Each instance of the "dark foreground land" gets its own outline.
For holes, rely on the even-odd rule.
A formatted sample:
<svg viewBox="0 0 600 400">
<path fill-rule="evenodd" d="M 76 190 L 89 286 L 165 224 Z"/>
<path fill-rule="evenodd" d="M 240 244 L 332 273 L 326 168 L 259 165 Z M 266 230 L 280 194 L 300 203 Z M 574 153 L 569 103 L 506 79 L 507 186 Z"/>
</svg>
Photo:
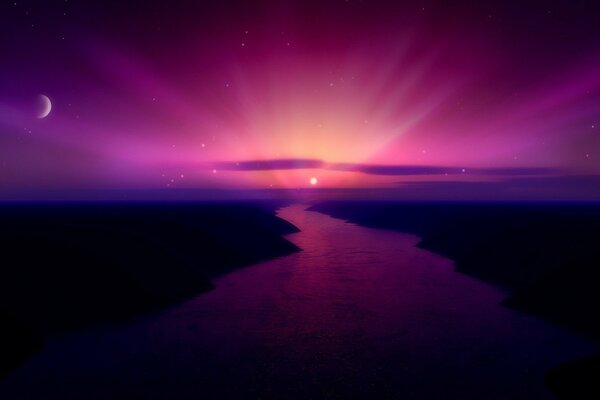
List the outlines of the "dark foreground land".
<svg viewBox="0 0 600 400">
<path fill-rule="evenodd" d="M 101 204 L 3 205 L 0 209 L 0 355 L 0 378 L 24 359 L 44 346 L 44 338 L 57 332 L 108 321 L 116 321 L 161 308 L 210 289 L 211 278 L 236 268 L 297 251 L 297 247 L 282 237 L 298 229 L 274 215 L 277 203 L 225 203 L 221 204 Z M 455 259 L 457 270 L 507 289 L 509 293 L 504 305 L 535 314 L 569 327 L 595 339 L 600 339 L 600 318 L 596 310 L 600 302 L 600 247 L 596 245 L 600 230 L 600 206 L 579 204 L 440 204 L 373 202 L 323 202 L 311 209 L 365 226 L 411 232 L 423 238 L 419 246 Z M 555 367 L 547 375 L 547 384 L 561 399 L 600 398 L 597 382 L 600 375 L 600 357 L 593 355 Z"/>
<path fill-rule="evenodd" d="M 565 325 L 593 338 L 600 339 L 600 244 L 600 205 L 587 204 L 429 203 L 353 202 L 330 201 L 315 205 L 310 209 L 365 226 L 413 233 L 421 237 L 420 247 L 436 252 L 454 260 L 458 271 L 508 289 L 510 294 L 504 302 L 506 306 L 541 316 L 549 320 Z M 560 398 L 600 398 L 588 397 L 591 391 L 599 396 L 600 357 L 591 357 L 557 367 L 547 375 L 548 384 Z"/>
<path fill-rule="evenodd" d="M 0 207 L 0 362 L 0 378 L 20 361 L 41 347 L 44 335 L 100 322 L 115 321 L 165 306 L 210 289 L 211 278 L 232 269 L 297 251 L 297 247 L 282 237 L 298 229 L 273 214 L 279 203 L 227 203 L 222 204 L 54 204 L 4 205 Z"/>
</svg>

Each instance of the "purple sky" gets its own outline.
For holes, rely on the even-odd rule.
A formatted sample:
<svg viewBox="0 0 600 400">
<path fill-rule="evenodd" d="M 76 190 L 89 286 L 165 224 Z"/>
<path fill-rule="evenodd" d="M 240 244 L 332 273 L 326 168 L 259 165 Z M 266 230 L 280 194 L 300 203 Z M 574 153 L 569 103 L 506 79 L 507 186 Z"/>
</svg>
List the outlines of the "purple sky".
<svg viewBox="0 0 600 400">
<path fill-rule="evenodd" d="M 152 1 L 21 1 L 0 3 L 0 198 L 53 197 L 55 193 L 102 190 L 171 191 L 179 189 L 228 190 L 292 189 L 301 188 L 404 190 L 426 197 L 468 198 L 501 186 L 507 198 L 552 198 L 599 199 L 592 186 L 600 173 L 600 8 L 595 2 L 443 1 L 389 2 L 365 1 L 268 1 L 246 2 Z M 52 105 L 42 102 L 40 95 L 48 96 Z"/>
</svg>

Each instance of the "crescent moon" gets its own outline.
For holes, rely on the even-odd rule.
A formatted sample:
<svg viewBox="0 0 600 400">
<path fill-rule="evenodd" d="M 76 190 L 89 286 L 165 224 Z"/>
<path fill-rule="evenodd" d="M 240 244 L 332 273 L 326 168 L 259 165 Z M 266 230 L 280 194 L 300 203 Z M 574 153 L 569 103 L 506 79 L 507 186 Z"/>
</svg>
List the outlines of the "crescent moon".
<svg viewBox="0 0 600 400">
<path fill-rule="evenodd" d="M 41 103 L 42 107 L 36 118 L 42 119 L 46 117 L 50 114 L 52 108 L 52 104 L 50 99 L 47 96 L 43 95 L 39 95 L 40 105 Z"/>
</svg>

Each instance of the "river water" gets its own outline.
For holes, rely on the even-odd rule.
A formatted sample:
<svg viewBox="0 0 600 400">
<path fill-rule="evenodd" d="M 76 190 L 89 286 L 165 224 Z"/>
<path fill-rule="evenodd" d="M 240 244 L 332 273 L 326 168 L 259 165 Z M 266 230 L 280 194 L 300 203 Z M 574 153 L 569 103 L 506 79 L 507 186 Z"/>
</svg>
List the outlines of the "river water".
<svg viewBox="0 0 600 400">
<path fill-rule="evenodd" d="M 543 385 L 543 372 L 560 362 L 593 352 L 595 345 L 567 331 L 530 316 L 503 308 L 498 304 L 507 294 L 491 286 L 453 271 L 452 261 L 414 246 L 420 241 L 412 235 L 361 227 L 314 212 L 305 211 L 305 205 L 294 205 L 281 209 L 278 214 L 302 230 L 287 237 L 304 251 L 232 272 L 216 280 L 216 289 L 170 309 L 133 322 L 88 330 L 53 339 L 42 352 L 30 359 L 0 385 L 0 398 L 7 399 L 137 399 L 281 398 L 524 399 L 553 398 Z"/>
</svg>

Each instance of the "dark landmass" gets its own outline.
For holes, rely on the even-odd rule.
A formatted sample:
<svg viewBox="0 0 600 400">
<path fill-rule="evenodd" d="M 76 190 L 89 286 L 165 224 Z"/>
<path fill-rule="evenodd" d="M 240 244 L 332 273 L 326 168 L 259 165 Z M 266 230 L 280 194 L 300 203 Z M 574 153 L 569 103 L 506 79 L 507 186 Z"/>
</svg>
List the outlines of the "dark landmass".
<svg viewBox="0 0 600 400">
<path fill-rule="evenodd" d="M 236 268 L 297 251 L 297 247 L 282 236 L 297 231 L 293 225 L 275 216 L 273 211 L 281 204 L 264 202 L 259 204 L 239 203 L 205 204 L 7 204 L 0 206 L 0 250 L 2 267 L 0 273 L 0 325 L 4 328 L 0 334 L 0 374 L 15 364 L 18 359 L 34 351 L 45 334 L 101 322 L 120 320 L 165 306 L 211 289 L 211 278 Z"/>
<path fill-rule="evenodd" d="M 454 260 L 458 271 L 508 289 L 510 294 L 503 304 L 509 307 L 528 312 L 567 326 L 595 339 L 600 339 L 600 247 L 598 243 L 600 236 L 600 205 L 564 203 L 431 203 L 353 202 L 332 201 L 315 204 L 310 209 L 365 226 L 413 233 L 423 238 L 418 246 L 436 252 Z M 598 390 L 597 383 L 600 376 L 600 358 L 596 357 L 556 368 L 548 375 L 549 386 L 564 398 L 591 398 L 575 396 L 582 390 Z"/>
<path fill-rule="evenodd" d="M 429 204 L 399 203 L 325 202 L 311 207 L 311 209 L 366 226 L 389 229 L 413 233 L 423 238 L 418 246 L 441 254 L 455 261 L 457 270 L 510 290 L 512 295 L 504 302 L 509 306 L 525 310 L 568 325 L 582 332 L 600 339 L 600 317 L 597 313 L 597 306 L 600 302 L 600 249 L 597 242 L 600 235 L 600 206 L 593 205 L 533 204 L 483 204 L 433 203 Z"/>
<path fill-rule="evenodd" d="M 0 344 L 0 352 L 1 356 L 0 363 L 0 379 L 4 377 L 11 370 L 18 365 L 21 360 L 34 353 L 41 347 L 42 339 L 40 335 L 34 332 L 20 321 L 4 311 L 0 309 L 0 338 L 2 341 Z"/>
<path fill-rule="evenodd" d="M 600 383 L 598 379 L 600 372 L 600 355 L 594 356 L 562 364 L 550 370 L 546 376 L 546 383 L 552 390 L 556 394 L 559 399 L 569 400 L 600 399 Z"/>
</svg>

